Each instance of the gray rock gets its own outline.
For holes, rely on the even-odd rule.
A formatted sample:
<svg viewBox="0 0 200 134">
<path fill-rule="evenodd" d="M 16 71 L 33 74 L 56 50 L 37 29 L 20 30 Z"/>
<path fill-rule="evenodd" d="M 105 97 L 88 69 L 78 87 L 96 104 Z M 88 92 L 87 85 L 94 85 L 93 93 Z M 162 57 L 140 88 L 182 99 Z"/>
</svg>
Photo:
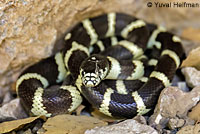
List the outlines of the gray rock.
<svg viewBox="0 0 200 134">
<path fill-rule="evenodd" d="M 142 124 L 147 125 L 147 122 L 144 116 L 138 115 L 133 118 L 133 119 Z"/>
<path fill-rule="evenodd" d="M 186 92 L 189 92 L 190 91 L 189 87 L 188 87 L 186 82 L 184 81 L 183 83 L 182 81 L 177 83 L 177 87 Z"/>
<path fill-rule="evenodd" d="M 13 99 L 13 98 L 10 92 L 6 92 L 3 99 L 2 104 L 3 106 L 6 102 L 7 103 Z"/>
<path fill-rule="evenodd" d="M 6 104 L 1 107 L 0 108 L 0 119 L 2 119 L 6 117 L 7 119 L 7 117 L 17 119 L 19 119 L 27 117 L 27 115 L 23 109 L 20 103 L 20 100 L 17 98 L 13 100 Z"/>
<path fill-rule="evenodd" d="M 181 70 L 183 74 L 185 77 L 186 81 L 188 85 L 189 86 L 193 88 L 193 87 L 200 86 L 200 70 L 199 72 L 196 68 L 192 67 L 186 67 Z"/>
<path fill-rule="evenodd" d="M 185 92 L 176 87 L 170 87 L 163 89 L 159 98 L 158 103 L 154 111 L 154 114 L 150 117 L 149 122 L 150 125 L 156 127 L 158 130 L 166 127 L 171 119 L 177 119 L 177 123 L 179 123 L 179 119 L 183 119 L 185 123 L 184 125 L 185 125 L 192 122 L 188 122 L 188 119 L 187 114 L 189 110 L 197 104 L 200 98 L 200 87 L 197 87 L 193 89 L 193 90 L 189 92 Z M 171 128 L 175 128 L 182 125 L 183 124 L 179 124 L 178 126 L 170 126 Z M 178 125 L 175 123 L 174 123 L 174 125 Z M 172 121 L 171 124 L 172 125 Z"/>
<path fill-rule="evenodd" d="M 137 121 L 132 119 L 128 119 L 130 120 L 126 120 L 120 123 L 108 126 L 101 127 L 97 127 L 93 129 L 89 130 L 87 130 L 86 129 L 85 134 L 158 134 L 158 132 L 154 129 L 151 127 L 147 125 L 141 124 Z"/>
</svg>

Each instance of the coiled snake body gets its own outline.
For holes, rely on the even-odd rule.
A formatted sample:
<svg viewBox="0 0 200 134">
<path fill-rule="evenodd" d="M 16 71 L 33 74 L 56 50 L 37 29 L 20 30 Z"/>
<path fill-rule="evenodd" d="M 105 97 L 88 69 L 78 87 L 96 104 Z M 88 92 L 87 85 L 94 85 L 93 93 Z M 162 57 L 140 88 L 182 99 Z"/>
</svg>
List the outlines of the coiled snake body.
<svg viewBox="0 0 200 134">
<path fill-rule="evenodd" d="M 16 86 L 17 92 L 25 109 L 34 115 L 46 115 L 47 117 L 70 112 L 77 108 L 81 104 L 82 100 L 81 94 L 95 107 L 101 112 L 109 116 L 123 117 L 130 118 L 138 114 L 144 114 L 150 111 L 155 105 L 160 93 L 163 88 L 170 85 L 176 70 L 180 65 L 183 54 L 183 50 L 180 38 L 168 32 L 163 28 L 155 25 L 146 23 L 141 20 L 125 14 L 119 13 L 111 13 L 84 20 L 76 25 L 65 37 L 65 47 L 63 51 L 57 53 L 53 56 L 43 60 L 36 64 L 28 68 L 22 73 L 17 81 Z M 60 86 L 49 87 L 53 85 L 57 85 L 64 80 L 68 81 Z"/>
</svg>

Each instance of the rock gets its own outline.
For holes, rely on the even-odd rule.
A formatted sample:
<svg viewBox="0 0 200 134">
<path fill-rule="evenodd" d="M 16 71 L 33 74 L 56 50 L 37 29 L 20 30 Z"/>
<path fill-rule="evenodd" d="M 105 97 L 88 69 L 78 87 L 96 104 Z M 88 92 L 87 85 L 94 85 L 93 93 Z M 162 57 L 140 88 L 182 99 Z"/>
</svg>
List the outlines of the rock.
<svg viewBox="0 0 200 134">
<path fill-rule="evenodd" d="M 194 67 L 199 70 L 200 70 L 200 58 L 199 60 L 200 54 L 200 49 L 199 44 L 196 48 L 191 50 L 187 56 L 188 57 L 184 60 L 183 61 L 181 65 L 182 69 L 184 67 Z"/>
<path fill-rule="evenodd" d="M 7 103 L 13 99 L 13 98 L 10 92 L 7 92 L 4 96 L 2 104 L 3 106 L 6 102 Z"/>
<path fill-rule="evenodd" d="M 194 51 L 194 49 L 199 47 L 199 42 L 191 40 L 187 40 L 184 38 L 183 37 L 182 43 L 184 47 L 185 54 L 187 55 L 187 59 L 190 54 L 190 51 L 191 53 L 193 49 Z M 184 67 L 182 66 L 184 61 L 183 60 L 181 67 Z M 190 66 L 191 68 L 191 64 L 187 64 Z M 191 60 L 190 57 L 189 59 Z"/>
<path fill-rule="evenodd" d="M 1 88 L 0 86 L 0 105 L 2 105 L 7 102 L 10 101 L 11 98 L 10 91 L 9 92 L 10 88 L 6 87 L 8 88 Z"/>
<path fill-rule="evenodd" d="M 178 82 L 177 85 L 177 87 L 185 92 L 189 92 L 190 90 L 186 83 L 187 82 Z"/>
<path fill-rule="evenodd" d="M 40 128 L 37 132 L 37 134 L 44 134 L 45 133 L 45 129 L 44 128 Z"/>
<path fill-rule="evenodd" d="M 32 133 L 36 133 L 41 129 L 43 124 L 42 120 L 38 120 L 32 130 Z"/>
<path fill-rule="evenodd" d="M 163 129 L 162 132 L 162 134 L 176 134 L 177 131 L 167 130 L 168 129 Z M 161 134 L 161 133 L 160 132 L 160 134 Z"/>
<path fill-rule="evenodd" d="M 3 123 L 4 122 L 16 120 L 16 118 L 10 117 L 6 117 L 2 116 L 1 118 L 0 116 L 0 123 Z"/>
<path fill-rule="evenodd" d="M 164 89 L 163 90 L 159 98 L 158 103 L 154 111 L 154 114 L 150 117 L 149 122 L 150 125 L 156 127 L 160 129 L 167 127 L 168 122 L 169 124 L 170 119 L 178 119 L 177 122 L 179 124 L 180 121 L 181 123 L 183 118 L 185 120 L 185 124 L 184 125 L 187 125 L 187 123 L 195 123 L 193 122 L 192 122 L 188 119 L 187 114 L 190 109 L 196 105 L 200 98 L 200 87 L 197 87 L 192 90 L 193 91 L 188 92 L 184 92 L 178 88 L 176 87 L 168 87 Z M 176 126 L 171 126 L 171 128 L 176 128 Z M 177 126 L 181 126 L 182 124 L 182 123 L 179 125 Z M 177 125 L 176 123 L 173 125 Z"/>
<path fill-rule="evenodd" d="M 147 125 L 147 122 L 144 116 L 138 115 L 133 118 L 133 119 L 137 121 L 137 122 L 142 124 Z"/>
<path fill-rule="evenodd" d="M 128 119 L 130 120 L 126 120 L 120 123 L 108 126 L 101 127 L 97 127 L 93 129 L 89 130 L 87 130 L 86 129 L 85 134 L 158 134 L 158 132 L 154 129 L 151 127 L 147 125 L 141 124 L 137 121 L 132 119 Z"/>
<path fill-rule="evenodd" d="M 185 123 L 184 119 L 180 119 L 176 117 L 174 118 L 169 119 L 168 126 L 171 130 L 179 128 L 181 128 Z"/>
<path fill-rule="evenodd" d="M 200 29 L 196 28 L 197 29 L 190 27 L 185 29 L 184 30 L 182 34 L 182 36 L 190 40 L 194 40 L 198 42 L 200 42 Z"/>
<path fill-rule="evenodd" d="M 185 77 L 186 81 L 189 86 L 193 88 L 193 87 L 200 86 L 200 71 L 199 71 L 193 67 L 186 67 L 181 70 L 183 74 Z"/>
<path fill-rule="evenodd" d="M 27 129 L 29 130 L 24 131 L 22 134 L 32 134 L 31 129 Z"/>
<path fill-rule="evenodd" d="M 15 99 L 4 105 L 0 108 L 0 119 L 5 118 L 21 119 L 27 117 L 27 115 L 23 109 L 20 103 L 20 101 L 17 97 L 17 99 Z"/>
</svg>

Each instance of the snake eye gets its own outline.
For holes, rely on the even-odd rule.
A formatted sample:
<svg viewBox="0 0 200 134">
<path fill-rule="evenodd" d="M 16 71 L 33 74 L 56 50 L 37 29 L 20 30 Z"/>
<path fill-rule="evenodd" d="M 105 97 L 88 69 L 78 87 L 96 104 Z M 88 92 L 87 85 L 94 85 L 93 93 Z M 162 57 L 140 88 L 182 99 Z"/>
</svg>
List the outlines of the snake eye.
<svg viewBox="0 0 200 134">
<path fill-rule="evenodd" d="M 82 77 L 86 74 L 85 73 L 82 69 L 80 72 L 80 73 Z"/>
</svg>

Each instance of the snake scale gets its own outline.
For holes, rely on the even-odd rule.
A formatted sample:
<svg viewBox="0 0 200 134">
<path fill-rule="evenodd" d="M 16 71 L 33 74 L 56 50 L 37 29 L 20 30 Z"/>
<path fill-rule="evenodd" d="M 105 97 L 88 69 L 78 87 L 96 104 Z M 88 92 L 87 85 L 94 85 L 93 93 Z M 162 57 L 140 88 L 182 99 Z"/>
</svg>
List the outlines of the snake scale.
<svg viewBox="0 0 200 134">
<path fill-rule="evenodd" d="M 31 115 L 44 115 L 48 117 L 53 116 L 58 114 L 69 113 L 76 109 L 82 103 L 82 96 L 90 103 L 101 112 L 109 116 L 130 118 L 138 114 L 142 115 L 147 113 L 154 108 L 157 102 L 159 95 L 163 88 L 169 86 L 177 69 L 179 68 L 184 53 L 180 38 L 168 32 L 162 27 L 147 23 L 144 21 L 123 13 L 111 13 L 106 14 L 91 18 L 85 19 L 76 25 L 66 34 L 65 39 L 64 49 L 60 52 L 29 67 L 20 75 L 16 83 L 17 92 L 23 106 Z"/>
</svg>

